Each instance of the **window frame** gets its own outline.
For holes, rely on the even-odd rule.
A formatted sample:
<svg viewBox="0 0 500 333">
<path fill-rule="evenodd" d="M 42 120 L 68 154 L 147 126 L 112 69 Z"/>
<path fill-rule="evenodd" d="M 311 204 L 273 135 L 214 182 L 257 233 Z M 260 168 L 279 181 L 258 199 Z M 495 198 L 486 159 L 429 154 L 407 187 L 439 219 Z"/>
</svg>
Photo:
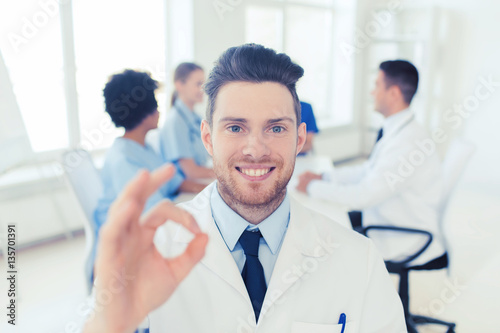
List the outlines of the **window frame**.
<svg viewBox="0 0 500 333">
<path fill-rule="evenodd" d="M 337 0 L 333 0 L 328 4 L 322 4 L 310 3 L 293 0 L 252 0 L 254 1 L 244 3 L 245 11 L 250 7 L 264 7 L 282 10 L 281 41 L 282 51 L 286 52 L 287 48 L 286 37 L 286 29 L 288 17 L 287 10 L 290 6 L 298 6 L 306 8 L 319 9 L 329 11 L 334 21 L 336 13 L 346 9 L 337 4 Z M 355 129 L 358 117 L 357 115 L 356 92 L 354 88 L 357 82 L 357 77 L 356 73 L 357 65 L 355 58 L 352 68 L 352 101 L 351 99 L 352 110 L 351 121 L 348 123 L 334 125 L 332 109 L 326 110 L 331 116 L 327 118 L 319 118 L 323 121 L 317 121 L 318 127 L 323 131 L 331 132 L 330 129 Z M 326 101 L 326 105 L 331 105 L 330 100 L 331 93 L 327 93 L 333 91 L 334 83 L 334 75 L 331 74 L 327 76 L 327 83 L 326 88 L 327 94 L 325 94 Z M 335 47 L 333 41 L 329 47 L 327 59 L 333 59 Z M 329 60 L 327 66 L 329 73 L 333 73 L 333 60 Z M 356 23 L 357 17 L 356 6 L 352 7 L 354 19 Z M 334 26 L 332 23 L 331 32 L 333 37 Z M 245 21 L 245 35 L 247 27 Z M 355 29 L 355 25 L 351 28 Z"/>
<path fill-rule="evenodd" d="M 58 2 L 60 26 L 60 35 L 62 47 L 63 71 L 63 86 L 65 102 L 65 110 L 67 118 L 67 127 L 68 143 L 67 147 L 35 152 L 32 153 L 33 158 L 24 162 L 23 165 L 28 166 L 43 163 L 51 163 L 55 161 L 60 161 L 62 154 L 66 151 L 73 149 L 79 148 L 82 142 L 79 115 L 78 91 L 76 78 L 77 66 L 76 68 L 75 45 L 74 25 L 73 8 L 73 0 Z M 165 82 L 160 82 L 166 91 L 172 87 L 168 79 L 170 72 L 171 59 L 174 57 L 171 53 L 172 35 L 171 37 L 172 30 L 167 22 L 165 30 L 164 46 L 167 51 L 165 55 L 166 72 Z M 166 19 L 172 14 L 172 7 L 176 5 L 176 0 L 161 0 L 163 4 L 164 8 L 163 14 L 166 22 L 170 21 Z M 89 152 L 93 155 L 102 155 L 109 147 L 100 147 Z M 192 10 L 192 0 L 181 0 L 184 1 L 189 1 Z M 194 43 L 193 36 L 191 36 L 190 44 Z"/>
</svg>

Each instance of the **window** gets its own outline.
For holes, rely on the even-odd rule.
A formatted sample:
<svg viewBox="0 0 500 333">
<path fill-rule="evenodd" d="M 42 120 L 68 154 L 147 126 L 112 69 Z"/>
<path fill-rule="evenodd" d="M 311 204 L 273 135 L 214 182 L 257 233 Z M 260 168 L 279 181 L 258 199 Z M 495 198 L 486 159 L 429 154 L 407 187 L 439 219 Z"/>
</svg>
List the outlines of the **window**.
<svg viewBox="0 0 500 333">
<path fill-rule="evenodd" d="M 124 131 L 116 129 L 111 130 L 110 119 L 104 108 L 104 102 L 102 90 L 110 75 L 120 72 L 127 68 L 151 72 L 153 78 L 161 82 L 165 81 L 165 48 L 164 5 L 162 1 L 152 1 L 140 2 L 129 0 L 111 0 L 105 1 L 87 0 L 74 2 L 73 13 L 75 41 L 76 76 L 81 143 L 85 149 L 89 150 L 109 146 L 117 135 Z M 166 111 L 166 98 L 162 92 L 158 92 L 157 97 L 160 111 Z"/>
<path fill-rule="evenodd" d="M 423 7 L 419 8 L 399 8 L 397 13 L 372 41 L 366 51 L 366 63 L 370 75 L 365 83 L 364 90 L 368 92 L 372 89 L 381 62 L 392 59 L 404 59 L 413 63 L 419 71 L 419 87 L 410 107 L 415 113 L 417 120 L 422 124 L 430 129 L 432 124 L 439 125 L 441 112 L 439 108 L 441 100 L 440 84 L 444 75 L 442 69 L 437 66 L 440 54 L 431 51 L 439 49 L 438 38 L 446 39 L 445 35 L 440 36 L 443 32 L 434 28 L 434 22 L 440 22 L 446 28 L 446 21 L 441 20 L 436 9 Z M 379 128 L 382 119 L 380 115 L 373 113 L 373 102 L 369 100 L 369 103 L 365 103 L 364 112 L 372 117 L 368 124 L 372 130 Z M 387 12 L 387 8 L 374 7 L 374 13 L 382 13 Z M 432 81 L 428 71 L 433 68 Z"/>
<path fill-rule="evenodd" d="M 246 5 L 245 42 L 252 42 L 261 44 L 287 54 L 305 69 L 305 75 L 299 82 L 297 88 L 300 99 L 312 104 L 320 128 L 350 124 L 353 119 L 353 105 L 354 61 L 345 57 L 338 46 L 342 40 L 351 40 L 354 30 L 354 7 L 334 5 L 332 0 L 296 1 L 289 0 L 277 1 L 268 0 Z"/>
<path fill-rule="evenodd" d="M 105 112 L 102 90 L 110 75 L 128 68 L 152 72 L 152 76 L 167 88 L 156 91 L 160 112 L 168 109 L 168 91 L 171 68 L 179 62 L 192 60 L 193 52 L 192 15 L 192 0 L 155 0 L 140 2 L 129 0 L 85 1 L 27 0 L 0 4 L 0 28 L 4 38 L 0 39 L 0 49 L 4 59 L 27 133 L 33 150 L 51 159 L 59 155 L 60 150 L 78 146 L 91 150 L 108 147 L 123 130 L 116 130 Z"/>
<path fill-rule="evenodd" d="M 283 51 L 283 11 L 278 8 L 270 8 L 255 6 L 248 6 L 246 13 L 246 38 L 247 42 L 255 42 L 261 44 L 279 51 Z"/>
<path fill-rule="evenodd" d="M 3 3 L 0 10 L 0 19 L 3 37 L 0 41 L 0 47 L 6 64 L 32 149 L 36 152 L 58 149 L 67 147 L 69 143 L 67 118 L 64 87 L 63 58 L 60 21 L 58 15 L 59 10 L 56 2 L 50 4 L 33 0 L 11 2 Z"/>
</svg>

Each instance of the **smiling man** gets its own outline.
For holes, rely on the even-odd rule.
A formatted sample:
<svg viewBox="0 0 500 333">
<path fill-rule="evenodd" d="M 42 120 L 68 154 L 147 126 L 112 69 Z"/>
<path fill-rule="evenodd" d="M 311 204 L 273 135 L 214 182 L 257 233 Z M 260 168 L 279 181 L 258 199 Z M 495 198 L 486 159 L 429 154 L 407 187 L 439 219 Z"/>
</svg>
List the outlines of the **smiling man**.
<svg viewBox="0 0 500 333">
<path fill-rule="evenodd" d="M 259 224 L 278 208 L 285 198 L 287 185 L 292 175 L 296 156 L 305 141 L 305 124 L 297 126 L 297 112 L 289 90 L 282 84 L 274 82 L 264 82 L 257 84 L 253 82 L 239 82 L 225 83 L 218 93 L 217 113 L 208 113 L 208 120 L 202 124 L 202 137 L 208 151 L 214 158 L 214 167 L 218 181 L 218 192 L 226 204 L 251 224 Z M 211 89 L 215 83 L 209 82 L 206 89 Z"/>
<path fill-rule="evenodd" d="M 164 202 L 139 222 L 139 214 L 130 214 L 127 210 L 138 210 L 147 195 L 162 180 L 157 171 L 150 176 L 140 175 L 117 203 L 107 225 L 97 269 L 104 277 L 96 289 L 98 306 L 99 294 L 114 287 L 111 270 L 118 270 L 130 275 L 131 282 L 102 307 L 88 326 L 88 332 L 100 331 L 105 327 L 108 331 L 119 332 L 132 330 L 148 313 L 146 322 L 151 332 L 290 332 L 401 333 L 406 331 L 401 303 L 382 260 L 369 240 L 296 202 L 287 193 L 287 185 L 293 173 L 296 155 L 300 152 L 306 137 L 305 124 L 299 124 L 300 106 L 295 87 L 304 70 L 292 62 L 288 56 L 252 43 L 229 49 L 218 59 L 205 87 L 209 100 L 206 119 L 201 126 L 202 141 L 213 160 L 217 180 L 191 201 L 174 207 Z M 177 225 L 169 223 L 163 224 L 166 219 L 180 221 L 194 235 Z M 129 201 L 138 203 L 138 209 L 124 205 Z M 127 217 L 133 228 L 122 228 Z M 208 235 L 205 255 L 200 261 L 206 240 L 204 233 Z M 184 216 L 179 207 L 192 214 Z M 114 260 L 110 253 L 124 259 Z M 118 242 L 116 234 L 124 235 Z M 148 190 L 136 190 L 139 185 Z"/>
</svg>

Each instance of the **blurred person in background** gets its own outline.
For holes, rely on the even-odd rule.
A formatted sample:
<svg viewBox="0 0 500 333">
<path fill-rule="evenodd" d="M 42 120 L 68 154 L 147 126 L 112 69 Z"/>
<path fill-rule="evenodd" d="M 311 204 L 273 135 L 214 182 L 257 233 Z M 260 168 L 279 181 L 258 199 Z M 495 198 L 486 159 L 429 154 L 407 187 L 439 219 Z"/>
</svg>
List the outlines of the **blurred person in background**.
<svg viewBox="0 0 500 333">
<path fill-rule="evenodd" d="M 104 191 L 98 202 L 94 217 L 97 233 L 106 220 L 109 208 L 111 204 L 129 181 L 142 169 L 152 171 L 160 167 L 164 164 L 163 160 L 145 141 L 146 134 L 151 130 L 157 128 L 159 116 L 157 101 L 155 95 L 155 91 L 158 87 L 158 83 L 147 73 L 127 69 L 121 73 L 111 76 L 103 91 L 105 102 L 105 109 L 116 127 L 123 127 L 125 131 L 124 135 L 115 139 L 114 143 L 106 153 L 105 161 L 101 171 L 101 175 Z M 206 186 L 185 179 L 177 169 L 172 178 L 156 191 L 146 202 L 145 209 L 149 209 L 164 198 L 173 199 L 179 191 L 198 193 Z"/>
<path fill-rule="evenodd" d="M 314 136 L 319 132 L 311 104 L 300 101 L 301 109 L 301 122 L 306 124 L 307 134 L 306 141 L 299 155 L 302 156 L 313 151 L 313 144 Z"/>
<path fill-rule="evenodd" d="M 195 105 L 202 102 L 204 94 L 202 88 L 205 78 L 203 69 L 198 65 L 193 63 L 185 62 L 177 66 L 174 75 L 174 80 L 175 90 L 172 96 L 171 104 L 171 108 L 161 129 L 159 135 L 159 149 L 164 161 L 176 163 L 184 176 L 188 179 L 201 179 L 216 178 L 212 168 L 206 166 L 210 165 L 211 159 L 204 147 L 201 138 L 200 126 L 202 119 L 198 116 L 194 110 Z"/>
<path fill-rule="evenodd" d="M 435 238 L 429 247 L 414 263 L 425 262 L 445 255 L 438 222 L 442 188 L 441 173 L 441 161 L 436 151 L 423 154 L 422 149 L 430 139 L 427 131 L 416 121 L 414 112 L 409 107 L 418 87 L 419 75 L 414 65 L 403 60 L 381 62 L 372 95 L 375 103 L 375 110 L 384 116 L 383 125 L 378 134 L 374 148 L 368 160 L 361 165 L 341 167 L 321 175 L 308 172 L 301 175 L 297 189 L 314 198 L 319 198 L 346 205 L 352 210 L 349 215 L 353 227 L 357 229 L 371 225 L 383 225 L 419 229 L 429 231 Z M 394 234 L 379 244 L 385 248 L 379 248 L 387 259 L 401 253 L 401 249 L 410 249 L 412 242 L 405 237 Z M 410 165 L 417 153 L 424 155 L 415 166 Z"/>
</svg>

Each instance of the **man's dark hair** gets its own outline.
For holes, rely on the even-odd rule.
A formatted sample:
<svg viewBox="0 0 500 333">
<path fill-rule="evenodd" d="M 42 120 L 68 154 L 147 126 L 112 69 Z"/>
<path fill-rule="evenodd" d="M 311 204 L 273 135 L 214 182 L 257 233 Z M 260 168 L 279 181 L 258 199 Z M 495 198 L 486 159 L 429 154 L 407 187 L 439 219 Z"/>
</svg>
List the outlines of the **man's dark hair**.
<svg viewBox="0 0 500 333">
<path fill-rule="evenodd" d="M 208 96 L 208 101 L 206 117 L 211 127 L 218 93 L 223 86 L 231 82 L 251 82 L 255 83 L 272 82 L 280 83 L 288 88 L 294 100 L 294 108 L 297 119 L 297 126 L 301 123 L 301 114 L 300 103 L 296 91 L 296 82 L 303 76 L 304 72 L 303 68 L 292 62 L 289 56 L 283 53 L 278 53 L 273 50 L 257 44 L 245 44 L 240 46 L 230 48 L 223 53 L 216 62 L 204 86 L 204 89 Z"/>
<path fill-rule="evenodd" d="M 105 110 L 110 116 L 116 127 L 123 127 L 127 130 L 131 130 L 138 126 L 145 118 L 156 111 L 158 107 L 157 101 L 155 97 L 155 91 L 159 86 L 157 81 L 151 78 L 149 73 L 136 71 L 128 69 L 123 72 L 111 76 L 103 91 L 105 102 Z"/>
<path fill-rule="evenodd" d="M 396 85 L 401 90 L 405 103 L 410 104 L 416 92 L 418 87 L 419 75 L 417 70 L 415 66 L 409 62 L 404 60 L 394 60 L 392 61 L 385 61 L 380 64 L 380 70 L 384 71 L 385 77 L 385 82 L 388 87 Z"/>
</svg>

